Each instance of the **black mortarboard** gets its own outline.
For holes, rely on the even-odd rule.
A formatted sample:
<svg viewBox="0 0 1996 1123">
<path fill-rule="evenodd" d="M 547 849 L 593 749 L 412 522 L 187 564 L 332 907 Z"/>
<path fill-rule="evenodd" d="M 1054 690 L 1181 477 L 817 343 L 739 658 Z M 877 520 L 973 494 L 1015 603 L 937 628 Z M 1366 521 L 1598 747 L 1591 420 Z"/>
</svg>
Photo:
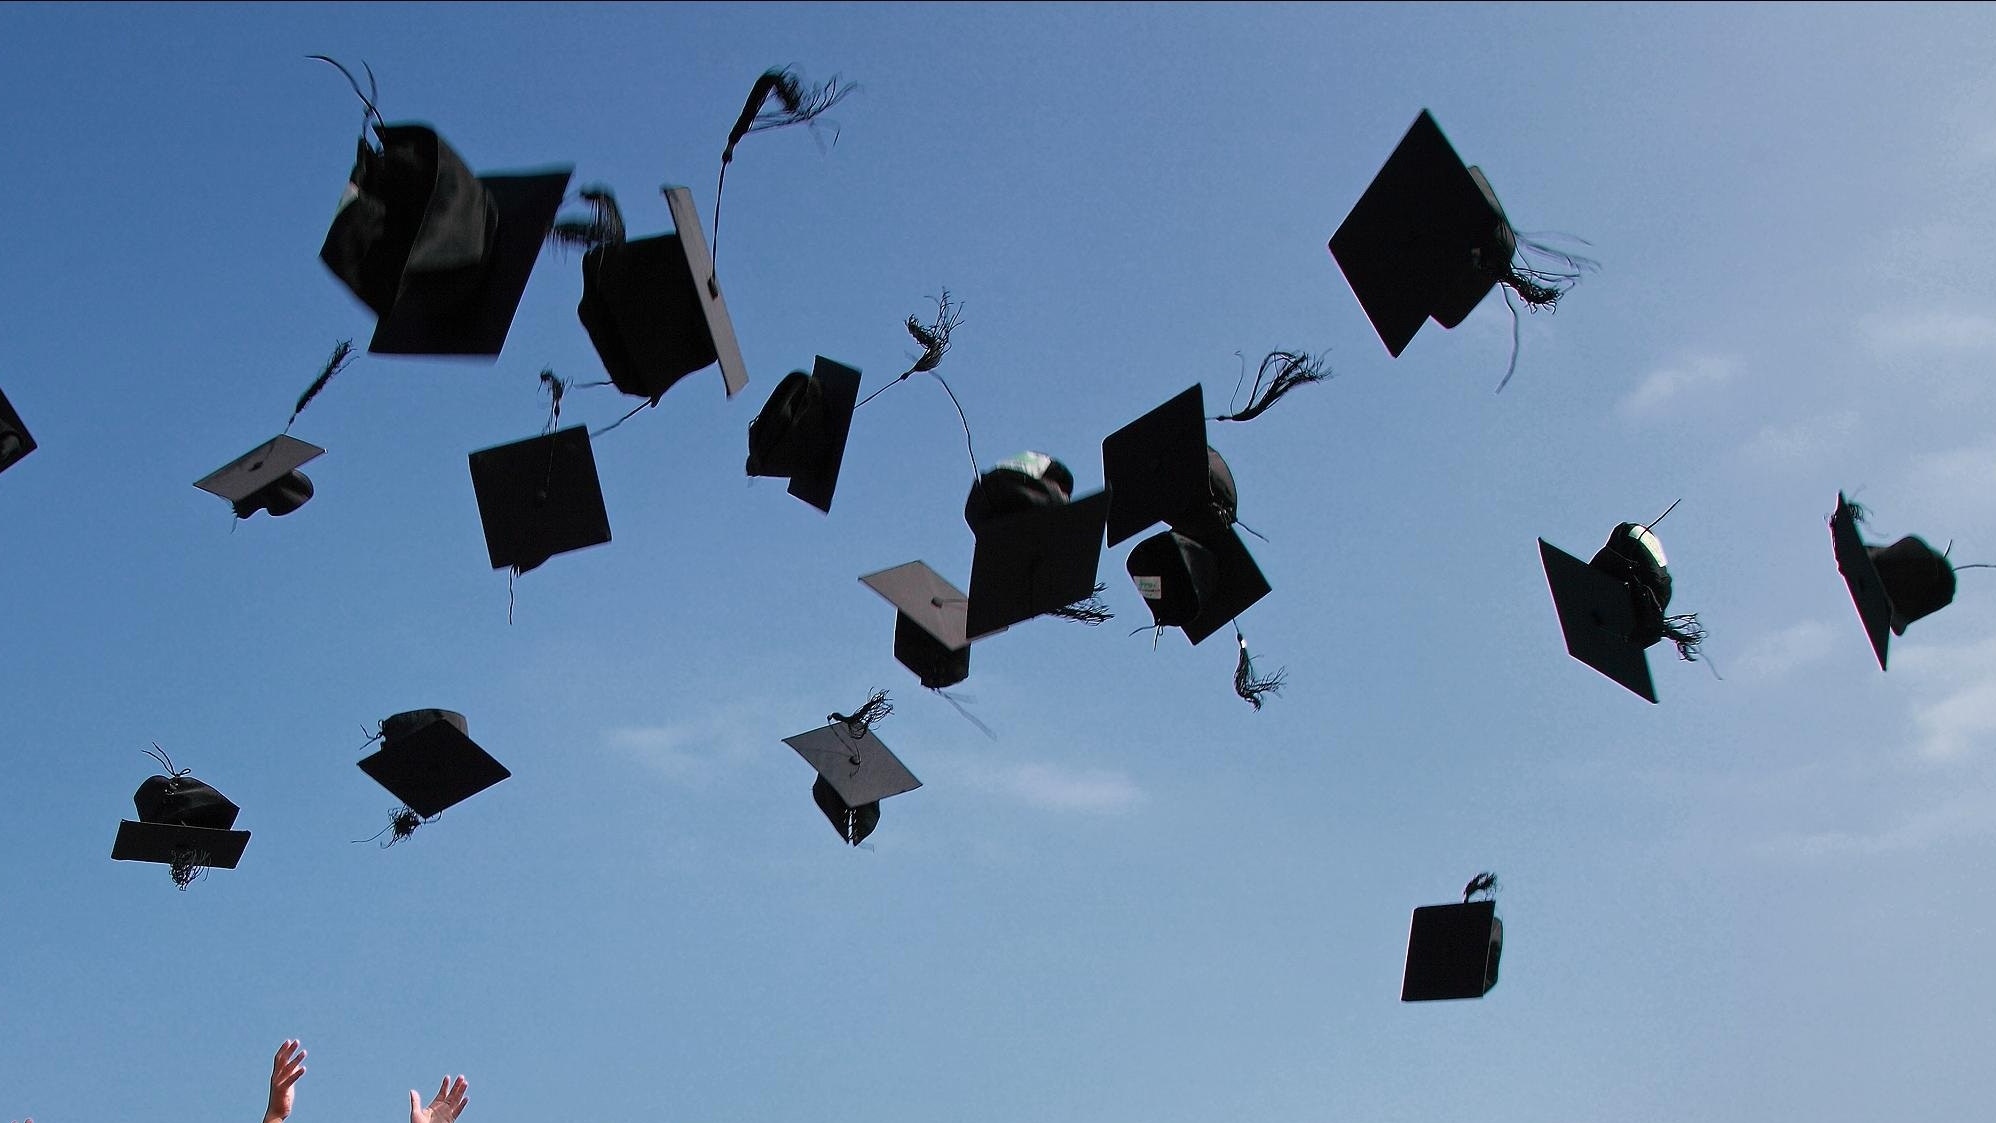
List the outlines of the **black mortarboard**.
<svg viewBox="0 0 1996 1123">
<path fill-rule="evenodd" d="M 369 351 L 388 354 L 498 356 L 528 280 L 566 190 L 571 168 L 519 174 L 474 176 L 459 156 L 428 125 L 400 124 L 376 127 L 382 148 L 378 153 L 362 139 L 348 187 L 321 250 L 322 261 L 379 317 Z"/>
<path fill-rule="evenodd" d="M 36 449 L 37 444 L 17 413 L 5 397 L 4 393 L 0 393 L 0 472 Z"/>
<path fill-rule="evenodd" d="M 1623 579 L 1582 561 L 1539 539 L 1542 561 L 1569 654 L 1652 703 L 1657 701 L 1644 650 L 1661 638 L 1661 633 L 1646 638 L 1639 629 L 1633 590 Z"/>
<path fill-rule="evenodd" d="M 184 889 L 200 868 L 236 868 L 249 840 L 251 832 L 232 830 L 239 808 L 211 786 L 181 771 L 149 777 L 133 795 L 138 821 L 122 821 L 111 853 L 114 860 L 151 862 L 171 865 L 175 882 Z"/>
<path fill-rule="evenodd" d="M 1956 590 L 1956 577 L 1946 558 L 1917 536 L 1907 536 L 1887 547 L 1865 545 L 1858 534 L 1858 510 L 1839 492 L 1837 508 L 1830 522 L 1836 560 L 1882 671 L 1886 668 L 1890 635 L 1903 635 L 1910 623 L 1951 604 Z"/>
<path fill-rule="evenodd" d="M 1110 493 L 1104 490 L 1071 502 L 998 517 L 984 524 L 976 536 L 965 630 L 973 641 L 1010 626 L 1093 597 L 1105 519 L 1110 505 Z"/>
<path fill-rule="evenodd" d="M 1026 451 L 999 463 L 975 480 L 966 497 L 964 519 L 974 534 L 979 533 L 985 524 L 995 518 L 1070 503 L 1074 483 L 1072 472 L 1061 461 L 1044 453 Z"/>
<path fill-rule="evenodd" d="M 1105 484 L 1113 496 L 1107 519 L 1108 545 L 1115 545 L 1157 524 L 1198 509 L 1210 492 L 1210 450 L 1205 437 L 1202 388 L 1197 384 L 1103 439 L 1102 450 Z"/>
<path fill-rule="evenodd" d="M 966 630 L 968 598 L 923 562 L 915 561 L 860 577 L 861 581 L 897 608 L 894 642 L 894 658 L 917 675 L 924 688 L 941 689 L 960 683 L 969 675 L 970 645 Z"/>
<path fill-rule="evenodd" d="M 577 426 L 470 454 L 469 465 L 493 569 L 511 567 L 524 574 L 554 555 L 612 541 L 587 428 Z"/>
<path fill-rule="evenodd" d="M 259 510 L 267 510 L 274 517 L 293 512 L 314 495 L 312 481 L 297 468 L 323 454 L 325 450 L 287 435 L 279 435 L 244 454 L 222 468 L 195 482 L 196 487 L 232 502 L 237 519 L 246 519 Z"/>
<path fill-rule="evenodd" d="M 597 246 L 583 256 L 584 293 L 577 312 L 614 385 L 626 394 L 657 400 L 681 378 L 718 362 L 728 397 L 746 386 L 748 377 L 689 188 L 669 187 L 663 191 L 675 225 L 675 233 Z"/>
<path fill-rule="evenodd" d="M 822 727 L 784 740 L 820 774 L 814 785 L 814 799 L 846 842 L 857 846 L 878 823 L 880 800 L 921 787 L 921 783 L 906 767 L 864 724 L 836 720 Z"/>
<path fill-rule="evenodd" d="M 1454 904 L 1419 907 L 1413 910 L 1401 998 L 1403 1002 L 1480 998 L 1496 985 L 1502 946 L 1503 922 L 1495 916 L 1495 902 L 1487 899 Z"/>
<path fill-rule="evenodd" d="M 464 716 L 451 711 L 428 709 L 397 714 L 381 722 L 381 749 L 358 762 L 359 767 L 420 817 L 429 818 L 510 777 L 511 772 L 468 737 Z"/>
<path fill-rule="evenodd" d="M 797 371 L 785 376 L 749 428 L 747 475 L 790 479 L 789 493 L 828 514 L 838 480 L 861 379 L 860 371 L 819 356 L 810 375 Z"/>
<path fill-rule="evenodd" d="M 1194 645 L 1220 630 L 1272 590 L 1239 536 L 1230 529 L 1207 537 L 1203 542 L 1173 531 L 1160 532 L 1133 547 L 1125 566 L 1158 627 L 1179 626 Z"/>
<path fill-rule="evenodd" d="M 1329 248 L 1388 352 L 1397 357 L 1431 315 L 1446 328 L 1458 325 L 1508 271 L 1517 247 L 1516 237 L 1480 171 L 1465 166 L 1428 112 L 1424 109 L 1330 241 Z"/>
</svg>

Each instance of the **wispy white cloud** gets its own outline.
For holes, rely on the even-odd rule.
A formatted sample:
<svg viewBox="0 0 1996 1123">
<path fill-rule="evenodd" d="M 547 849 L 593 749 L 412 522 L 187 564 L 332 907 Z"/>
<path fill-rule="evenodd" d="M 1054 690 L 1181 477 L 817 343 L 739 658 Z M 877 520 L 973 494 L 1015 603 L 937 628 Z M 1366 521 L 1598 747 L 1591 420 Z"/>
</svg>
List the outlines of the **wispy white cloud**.
<svg viewBox="0 0 1996 1123">
<path fill-rule="evenodd" d="M 1873 828 L 1784 834 L 1775 838 L 1764 849 L 1773 856 L 1808 859 L 1880 854 L 1916 850 L 1960 839 L 1984 836 L 1996 829 L 1996 791 L 1969 790 L 1944 797 L 1893 822 L 1881 824 Z"/>
<path fill-rule="evenodd" d="M 1124 812 L 1144 802 L 1146 795 L 1131 776 L 1118 770 L 1099 768 L 1079 768 L 1048 762 L 993 761 L 982 758 L 958 757 L 943 767 L 953 774 L 949 782 L 974 790 L 1021 802 L 1045 810 L 1099 814 Z"/>
<path fill-rule="evenodd" d="M 1736 358 L 1716 355 L 1696 355 L 1655 369 L 1646 374 L 1618 405 L 1623 416 L 1634 417 L 1654 414 L 1668 403 L 1684 394 L 1723 385 L 1737 376 L 1742 365 Z"/>
<path fill-rule="evenodd" d="M 1744 444 L 1742 451 L 1746 457 L 1765 466 L 1793 467 L 1811 463 L 1847 441 L 1857 431 L 1861 418 L 1855 410 L 1846 410 L 1783 424 L 1773 424 L 1763 427 Z"/>
<path fill-rule="evenodd" d="M 1861 338 L 1875 351 L 1892 355 L 1978 352 L 1996 348 L 1996 318 L 1985 313 L 1937 308 L 1914 308 L 1890 312 L 1871 313 L 1861 318 L 1858 327 Z"/>
<path fill-rule="evenodd" d="M 675 782 L 700 783 L 751 760 L 759 749 L 741 731 L 754 725 L 739 714 L 728 714 L 692 721 L 660 725 L 616 727 L 604 732 L 603 744 Z"/>
<path fill-rule="evenodd" d="M 1776 678 L 1824 657 L 1832 650 L 1837 630 L 1823 620 L 1808 620 L 1757 637 L 1750 643 L 1737 661 L 1737 669 L 1749 677 L 1764 679 Z"/>
</svg>

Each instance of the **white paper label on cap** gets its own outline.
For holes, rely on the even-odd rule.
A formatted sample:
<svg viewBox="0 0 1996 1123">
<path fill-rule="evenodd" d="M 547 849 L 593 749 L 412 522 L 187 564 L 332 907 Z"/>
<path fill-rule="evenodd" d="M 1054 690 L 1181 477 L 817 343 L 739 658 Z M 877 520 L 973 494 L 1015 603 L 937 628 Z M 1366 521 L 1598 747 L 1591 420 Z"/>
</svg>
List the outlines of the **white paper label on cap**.
<svg viewBox="0 0 1996 1123">
<path fill-rule="evenodd" d="M 1133 579 L 1140 594 L 1145 600 L 1159 600 L 1163 597 L 1162 581 L 1161 577 L 1153 576 L 1137 576 Z"/>
</svg>

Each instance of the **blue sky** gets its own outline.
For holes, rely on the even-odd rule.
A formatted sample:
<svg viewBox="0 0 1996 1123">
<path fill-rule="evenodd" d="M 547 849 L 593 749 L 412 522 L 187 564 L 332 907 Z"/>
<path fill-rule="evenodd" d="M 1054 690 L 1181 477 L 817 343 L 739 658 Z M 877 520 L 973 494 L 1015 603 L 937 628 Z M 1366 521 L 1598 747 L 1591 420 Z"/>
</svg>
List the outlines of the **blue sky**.
<svg viewBox="0 0 1996 1123">
<path fill-rule="evenodd" d="M 395 1118 L 406 1089 L 464 1071 L 476 1123 L 559 1118 L 983 1120 L 1842 1120 L 1971 1117 L 1986 1098 L 1996 763 L 1996 596 L 1979 570 L 1877 670 L 1831 559 L 1825 520 L 1841 487 L 1873 509 L 1872 539 L 1920 533 L 1966 562 L 1993 562 L 1996 88 L 1986 59 L 1996 17 L 1976 6 L 1579 7 L 360 6 L 0 7 L 0 86 L 13 153 L 0 255 L 0 383 L 43 447 L 0 477 L 0 711 L 12 781 L 0 994 L 0 1117 L 71 1123 L 255 1119 L 273 1046 L 299 1036 L 312 1053 L 295 1120 Z M 615 542 L 552 560 L 516 584 L 488 568 L 464 457 L 540 430 L 537 371 L 602 377 L 576 315 L 579 261 L 545 253 L 497 364 L 362 357 L 298 420 L 319 494 L 296 515 L 241 523 L 190 483 L 276 431 L 332 344 L 373 324 L 315 257 L 350 165 L 359 107 L 315 52 L 374 67 L 388 119 L 428 121 L 480 172 L 564 164 L 617 190 L 634 233 L 666 228 L 659 183 L 687 183 L 709 218 L 719 149 L 755 75 L 774 64 L 860 83 L 829 130 L 751 136 L 730 171 L 720 267 L 752 382 L 732 403 L 709 371 L 594 444 Z M 860 411 L 830 518 L 741 473 L 747 423 L 783 374 L 822 354 L 864 370 L 869 391 L 910 361 L 901 321 L 947 285 L 967 312 L 945 365 L 986 461 L 1039 448 L 1100 486 L 1099 439 L 1195 381 L 1224 399 L 1245 352 L 1325 350 L 1336 375 L 1247 426 L 1214 427 L 1274 592 L 1240 623 L 1291 687 L 1259 714 L 1231 694 L 1232 645 L 1126 633 L 1146 617 L 1115 548 L 1102 561 L 1116 622 L 1096 631 L 1043 620 L 978 645 L 966 691 L 990 741 L 891 660 L 892 612 L 855 578 L 912 559 L 967 576 L 962 436 L 944 393 L 913 379 Z M 1586 237 L 1603 268 L 1525 329 L 1518 375 L 1498 396 L 1512 324 L 1499 300 L 1388 360 L 1324 248 L 1329 235 L 1422 107 L 1491 181 L 1518 227 Z M 1533 541 L 1579 553 L 1682 498 L 1659 532 L 1719 674 L 1651 652 L 1662 704 L 1651 708 L 1565 656 Z M 423 705 L 455 708 L 515 775 L 388 852 L 364 844 L 393 802 L 354 767 L 366 725 Z M 162 869 L 107 859 L 153 740 L 243 806 L 243 865 L 175 893 Z M 926 785 L 888 802 L 870 851 L 841 848 L 809 800 L 810 769 L 781 743 L 883 685 L 898 705 L 880 732 Z M 1407 916 L 1488 867 L 1503 877 L 1504 982 L 1480 1003 L 1399 1004 Z M 563 413 L 600 426 L 628 407 L 597 389 Z"/>
</svg>

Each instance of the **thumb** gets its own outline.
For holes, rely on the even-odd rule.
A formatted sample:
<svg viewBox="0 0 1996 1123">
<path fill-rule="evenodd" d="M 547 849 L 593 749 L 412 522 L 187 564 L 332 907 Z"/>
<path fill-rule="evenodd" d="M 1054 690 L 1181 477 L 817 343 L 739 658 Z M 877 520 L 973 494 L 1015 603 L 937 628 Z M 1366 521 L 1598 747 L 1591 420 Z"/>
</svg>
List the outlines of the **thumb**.
<svg viewBox="0 0 1996 1123">
<path fill-rule="evenodd" d="M 410 1095 L 411 1109 L 412 1113 L 417 1111 L 422 1107 L 418 1092 L 414 1090 L 410 1090 L 409 1095 Z"/>
</svg>

